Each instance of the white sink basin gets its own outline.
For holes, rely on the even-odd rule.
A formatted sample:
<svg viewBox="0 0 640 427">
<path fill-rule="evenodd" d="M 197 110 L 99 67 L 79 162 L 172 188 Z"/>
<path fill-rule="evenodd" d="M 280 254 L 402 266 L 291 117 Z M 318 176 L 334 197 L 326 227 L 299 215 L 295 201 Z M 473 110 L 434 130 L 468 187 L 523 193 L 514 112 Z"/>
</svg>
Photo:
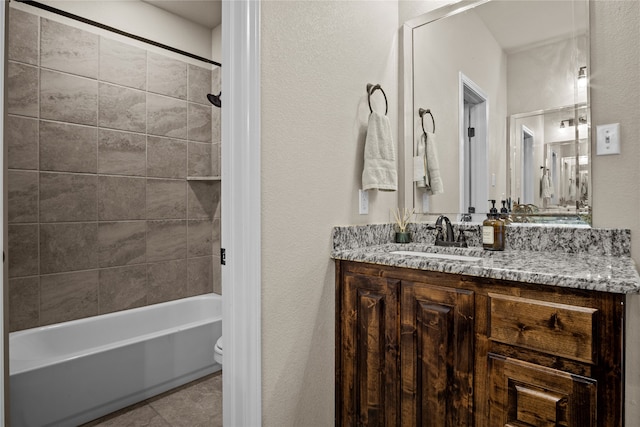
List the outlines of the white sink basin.
<svg viewBox="0 0 640 427">
<path fill-rule="evenodd" d="M 422 257 L 427 258 L 440 259 L 456 261 L 476 262 L 482 260 L 482 258 L 478 257 L 462 255 L 449 254 L 437 253 L 426 252 L 412 251 L 392 251 L 391 254 L 395 254 L 400 255 Z"/>
</svg>

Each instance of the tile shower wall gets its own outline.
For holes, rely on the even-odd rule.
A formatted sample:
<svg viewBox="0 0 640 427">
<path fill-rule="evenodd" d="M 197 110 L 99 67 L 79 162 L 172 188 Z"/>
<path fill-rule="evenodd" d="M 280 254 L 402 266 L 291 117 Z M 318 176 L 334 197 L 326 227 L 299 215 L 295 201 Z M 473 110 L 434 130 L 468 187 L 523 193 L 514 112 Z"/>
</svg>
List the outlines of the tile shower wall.
<svg viewBox="0 0 640 427">
<path fill-rule="evenodd" d="M 219 250 L 220 246 L 220 182 L 187 180 L 188 176 L 219 175 L 220 111 L 207 102 L 206 94 L 219 91 L 219 69 L 204 68 L 16 9 L 10 9 L 7 88 L 8 112 L 5 131 L 8 148 L 9 318 L 12 331 L 107 313 L 220 290 Z"/>
</svg>

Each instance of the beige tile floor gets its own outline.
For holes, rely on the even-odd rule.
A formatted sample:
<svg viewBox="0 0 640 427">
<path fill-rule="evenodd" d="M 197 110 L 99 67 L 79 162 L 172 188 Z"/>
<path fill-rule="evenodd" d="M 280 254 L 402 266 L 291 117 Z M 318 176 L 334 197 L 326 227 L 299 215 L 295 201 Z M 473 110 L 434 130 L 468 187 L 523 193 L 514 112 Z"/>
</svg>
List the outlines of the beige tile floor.
<svg viewBox="0 0 640 427">
<path fill-rule="evenodd" d="M 82 427 L 217 427 L 222 427 L 222 373 L 218 372 L 139 403 L 83 425 Z"/>
</svg>

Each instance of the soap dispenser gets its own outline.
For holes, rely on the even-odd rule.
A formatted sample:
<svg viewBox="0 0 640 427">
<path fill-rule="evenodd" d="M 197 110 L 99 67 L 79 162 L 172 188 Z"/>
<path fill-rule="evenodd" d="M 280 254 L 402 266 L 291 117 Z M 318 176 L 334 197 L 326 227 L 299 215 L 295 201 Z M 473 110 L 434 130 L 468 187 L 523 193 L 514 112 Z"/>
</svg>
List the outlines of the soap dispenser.
<svg viewBox="0 0 640 427">
<path fill-rule="evenodd" d="M 501 207 L 499 218 L 503 220 L 505 225 L 509 225 L 512 221 L 510 216 L 509 214 L 509 210 L 506 205 L 508 204 L 507 200 L 503 200 L 501 201 L 502 205 L 502 209 Z"/>
<path fill-rule="evenodd" d="M 505 225 L 504 221 L 500 219 L 500 215 L 495 205 L 497 200 L 488 200 L 492 203 L 492 207 L 487 215 L 487 219 L 483 222 L 482 231 L 482 236 L 483 248 L 487 250 L 491 250 L 495 251 L 504 250 L 504 231 Z"/>
</svg>

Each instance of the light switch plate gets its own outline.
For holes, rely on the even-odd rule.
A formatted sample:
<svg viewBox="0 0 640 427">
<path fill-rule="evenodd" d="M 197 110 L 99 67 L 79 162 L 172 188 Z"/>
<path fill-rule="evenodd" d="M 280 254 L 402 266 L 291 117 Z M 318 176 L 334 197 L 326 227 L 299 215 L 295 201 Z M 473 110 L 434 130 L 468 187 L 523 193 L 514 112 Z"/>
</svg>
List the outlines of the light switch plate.
<svg viewBox="0 0 640 427">
<path fill-rule="evenodd" d="M 620 154 L 620 126 L 619 122 L 614 124 L 600 125 L 597 126 L 597 144 L 596 155 L 603 155 Z"/>
</svg>

